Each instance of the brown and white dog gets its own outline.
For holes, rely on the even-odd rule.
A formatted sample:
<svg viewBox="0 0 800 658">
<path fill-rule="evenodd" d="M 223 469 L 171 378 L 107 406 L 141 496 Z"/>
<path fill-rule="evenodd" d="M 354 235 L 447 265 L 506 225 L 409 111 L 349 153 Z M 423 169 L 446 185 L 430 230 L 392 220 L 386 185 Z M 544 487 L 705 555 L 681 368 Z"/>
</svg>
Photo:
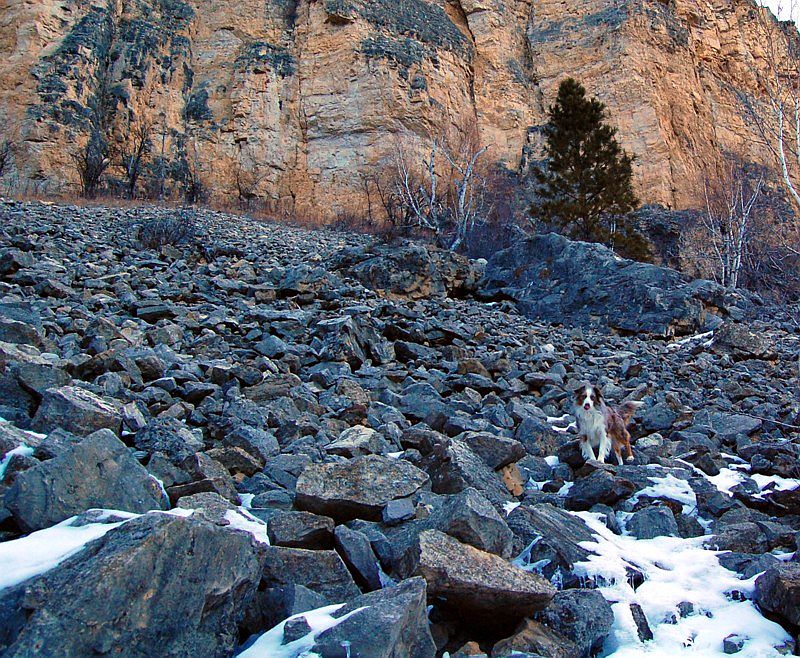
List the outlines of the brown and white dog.
<svg viewBox="0 0 800 658">
<path fill-rule="evenodd" d="M 599 459 L 603 463 L 613 447 L 619 465 L 623 464 L 622 449 L 625 448 L 627 461 L 633 458 L 627 426 L 635 411 L 644 403 L 636 401 L 628 401 L 614 407 L 607 405 L 599 388 L 589 384 L 579 388 L 574 392 L 575 400 L 575 411 L 582 455 L 587 460 Z"/>
</svg>

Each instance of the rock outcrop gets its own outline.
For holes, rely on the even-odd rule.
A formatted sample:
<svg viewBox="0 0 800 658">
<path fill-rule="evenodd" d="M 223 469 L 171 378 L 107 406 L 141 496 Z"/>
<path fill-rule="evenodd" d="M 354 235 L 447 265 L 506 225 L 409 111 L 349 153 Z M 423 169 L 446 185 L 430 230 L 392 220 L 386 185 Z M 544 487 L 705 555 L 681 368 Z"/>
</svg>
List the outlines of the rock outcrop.
<svg viewBox="0 0 800 658">
<path fill-rule="evenodd" d="M 386 0 L 239 0 L 235 2 L 167 0 L 7 2 L 0 32 L 0 116 L 15 146 L 13 178 L 24 191 L 53 192 L 74 190 L 77 179 L 71 154 L 86 141 L 91 124 L 110 124 L 114 143 L 122 143 L 139 128 L 148 126 L 153 146 L 144 185 L 156 195 L 164 185 L 176 192 L 199 181 L 220 198 L 264 201 L 270 210 L 326 220 L 380 205 L 375 189 L 367 200 L 363 181 L 389 168 L 397 138 L 414 152 L 420 139 L 450 131 L 462 135 L 475 127 L 482 141 L 492 146 L 492 158 L 515 170 L 537 158 L 540 130 L 558 84 L 567 74 L 577 77 L 608 106 L 624 146 L 636 156 L 635 176 L 642 199 L 680 209 L 697 201 L 699 168 L 727 150 L 759 163 L 768 161 L 736 93 L 760 93 L 751 69 L 765 62 L 753 18 L 756 8 L 751 0 L 720 3 L 596 0 L 564 3 L 560 0 L 410 0 L 401 4 Z M 770 29 L 776 33 L 783 28 L 774 20 Z"/>
<path fill-rule="evenodd" d="M 738 317 L 747 306 L 747 300 L 710 281 L 694 280 L 672 269 L 620 258 L 612 250 L 600 245 L 572 241 L 553 233 L 533 236 L 493 255 L 487 266 L 481 294 L 510 297 L 516 302 L 521 312 L 532 318 L 567 324 L 604 326 L 624 334 L 649 333 L 667 337 L 707 331 L 718 327 L 724 318 L 734 314 Z"/>
</svg>

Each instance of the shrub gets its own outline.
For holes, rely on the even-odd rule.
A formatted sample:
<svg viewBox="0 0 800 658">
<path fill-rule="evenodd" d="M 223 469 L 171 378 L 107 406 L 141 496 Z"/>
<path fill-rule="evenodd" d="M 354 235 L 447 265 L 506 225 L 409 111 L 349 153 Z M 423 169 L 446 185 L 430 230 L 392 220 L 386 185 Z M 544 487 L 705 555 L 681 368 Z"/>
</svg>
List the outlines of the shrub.
<svg viewBox="0 0 800 658">
<path fill-rule="evenodd" d="M 145 249 L 159 249 L 165 245 L 184 246 L 196 243 L 198 236 L 198 229 L 195 214 L 189 211 L 181 211 L 173 215 L 150 217 L 136 223 L 135 235 L 138 245 Z"/>
</svg>

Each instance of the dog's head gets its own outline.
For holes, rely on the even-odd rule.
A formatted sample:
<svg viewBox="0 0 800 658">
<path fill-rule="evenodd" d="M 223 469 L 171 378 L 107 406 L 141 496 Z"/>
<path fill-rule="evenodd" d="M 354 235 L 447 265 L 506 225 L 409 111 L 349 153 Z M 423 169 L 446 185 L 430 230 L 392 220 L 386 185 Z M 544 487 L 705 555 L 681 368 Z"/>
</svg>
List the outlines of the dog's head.
<svg viewBox="0 0 800 658">
<path fill-rule="evenodd" d="M 580 387 L 574 391 L 574 399 L 576 407 L 584 409 L 586 411 L 591 411 L 600 407 L 603 401 L 603 396 L 599 388 L 589 384 Z"/>
</svg>

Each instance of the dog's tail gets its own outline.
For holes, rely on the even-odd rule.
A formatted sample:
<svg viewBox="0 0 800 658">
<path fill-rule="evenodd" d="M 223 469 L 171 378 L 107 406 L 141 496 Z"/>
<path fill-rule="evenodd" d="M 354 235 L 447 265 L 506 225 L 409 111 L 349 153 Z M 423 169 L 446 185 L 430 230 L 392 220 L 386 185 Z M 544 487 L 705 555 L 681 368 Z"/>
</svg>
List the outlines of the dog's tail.
<svg viewBox="0 0 800 658">
<path fill-rule="evenodd" d="M 623 420 L 626 426 L 629 423 L 632 417 L 638 409 L 640 407 L 644 404 L 642 401 L 626 401 L 619 405 L 616 409 L 617 412 Z"/>
</svg>

